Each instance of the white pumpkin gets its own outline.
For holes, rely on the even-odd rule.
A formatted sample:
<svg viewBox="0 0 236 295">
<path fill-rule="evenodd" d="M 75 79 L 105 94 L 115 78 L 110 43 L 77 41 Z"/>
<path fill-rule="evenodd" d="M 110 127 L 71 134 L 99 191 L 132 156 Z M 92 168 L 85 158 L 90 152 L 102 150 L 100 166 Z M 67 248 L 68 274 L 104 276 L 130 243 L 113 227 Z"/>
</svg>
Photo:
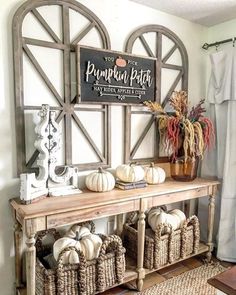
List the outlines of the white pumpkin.
<svg viewBox="0 0 236 295">
<path fill-rule="evenodd" d="M 145 168 L 145 177 L 144 177 L 148 184 L 159 184 L 164 182 L 166 177 L 166 173 L 165 173 L 164 169 L 163 169 L 159 167 L 154 167 L 154 163 L 151 163 L 150 166 Z"/>
<path fill-rule="evenodd" d="M 73 246 L 78 250 L 82 251 L 88 261 L 97 258 L 99 254 L 102 243 L 101 238 L 97 235 L 91 233 L 87 227 L 80 226 L 75 224 L 66 234 L 63 238 L 58 239 L 53 246 L 53 254 L 55 259 L 58 260 L 60 254 L 65 248 Z M 69 264 L 67 263 L 73 264 L 79 262 L 79 258 L 77 253 L 74 249 L 66 252 L 63 257 L 63 264 Z"/>
<path fill-rule="evenodd" d="M 101 168 L 99 168 L 98 171 L 92 173 L 87 176 L 86 179 L 85 183 L 87 188 L 92 191 L 99 192 L 104 192 L 112 190 L 115 186 L 115 179 L 113 175 L 110 172 L 106 171 L 105 171 Z"/>
<path fill-rule="evenodd" d="M 161 213 L 159 208 L 157 209 L 153 209 L 149 211 L 148 216 L 148 222 L 153 231 L 155 231 L 158 225 L 162 223 L 171 225 L 172 229 L 175 230 L 181 227 L 186 219 L 186 217 L 184 213 L 180 210 L 179 209 L 175 209 L 167 213 L 162 210 Z M 164 232 L 167 232 L 167 229 L 165 229 Z"/>
<path fill-rule="evenodd" d="M 137 165 L 135 165 L 131 163 L 131 164 L 128 165 L 126 164 L 119 165 L 116 169 L 116 175 L 121 181 L 128 182 L 135 182 L 140 181 L 144 179 L 144 170 L 141 166 Z"/>
<path fill-rule="evenodd" d="M 89 235 L 91 233 L 88 227 L 84 226 L 81 226 L 77 224 L 74 225 L 66 232 L 65 237 L 67 237 L 73 239 L 77 239 L 77 240 Z"/>
<path fill-rule="evenodd" d="M 169 214 L 175 215 L 178 220 L 178 228 L 182 227 L 184 223 L 186 220 L 186 216 L 184 212 L 178 209 L 174 209 L 170 211 Z"/>
</svg>

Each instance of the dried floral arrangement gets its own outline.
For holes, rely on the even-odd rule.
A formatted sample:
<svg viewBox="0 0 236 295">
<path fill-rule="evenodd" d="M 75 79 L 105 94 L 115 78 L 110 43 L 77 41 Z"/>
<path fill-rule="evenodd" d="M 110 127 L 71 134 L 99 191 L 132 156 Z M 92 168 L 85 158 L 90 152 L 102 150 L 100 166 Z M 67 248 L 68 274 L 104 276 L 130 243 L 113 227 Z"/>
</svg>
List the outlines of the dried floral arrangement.
<svg viewBox="0 0 236 295">
<path fill-rule="evenodd" d="M 166 152 L 174 161 L 178 156 L 183 156 L 185 163 L 188 158 L 194 159 L 197 157 L 202 158 L 206 148 L 210 148 L 214 145 L 215 137 L 214 128 L 211 120 L 203 115 L 206 111 L 203 106 L 204 100 L 201 101 L 189 111 L 188 100 L 188 96 L 186 91 L 174 91 L 170 100 L 170 105 L 174 108 L 174 113 L 166 113 L 160 104 L 156 102 L 146 101 L 144 103 L 148 108 L 151 111 L 158 116 L 158 126 L 161 142 L 164 146 Z"/>
</svg>

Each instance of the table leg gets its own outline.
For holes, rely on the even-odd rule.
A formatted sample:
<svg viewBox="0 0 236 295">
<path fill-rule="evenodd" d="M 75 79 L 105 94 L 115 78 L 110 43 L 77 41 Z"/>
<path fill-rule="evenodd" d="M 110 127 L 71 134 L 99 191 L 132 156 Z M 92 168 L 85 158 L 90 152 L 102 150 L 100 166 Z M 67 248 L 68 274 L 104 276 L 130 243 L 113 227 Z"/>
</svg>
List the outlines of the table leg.
<svg viewBox="0 0 236 295">
<path fill-rule="evenodd" d="M 123 214 L 119 214 L 118 216 L 117 214 L 117 227 L 116 234 L 119 236 L 121 236 L 123 229 Z"/>
<path fill-rule="evenodd" d="M 213 241 L 212 243 L 213 233 L 214 222 L 215 210 L 215 199 L 217 188 L 217 186 L 213 186 L 212 190 L 212 194 L 209 197 L 208 214 L 208 239 L 207 244 L 209 248 L 209 249 L 206 255 L 208 263 L 209 262 L 210 262 L 212 257 L 212 253 L 214 246 Z"/>
<path fill-rule="evenodd" d="M 26 245 L 27 245 L 26 254 L 26 273 L 27 291 L 27 295 L 35 295 L 35 273 L 36 257 L 35 238 L 35 234 L 31 233 L 29 234 L 27 234 Z"/>
<path fill-rule="evenodd" d="M 141 206 L 138 218 L 138 248 L 137 267 L 138 276 L 137 283 L 137 287 L 138 291 L 141 291 L 143 286 L 143 280 L 145 277 L 145 271 L 143 267 L 144 255 L 145 237 L 145 210 L 141 204 Z"/>
<path fill-rule="evenodd" d="M 19 222 L 15 220 L 14 237 L 15 255 L 15 270 L 16 282 L 15 284 L 17 289 L 23 286 L 22 279 L 22 267 L 23 249 L 23 235 L 22 228 Z"/>
</svg>

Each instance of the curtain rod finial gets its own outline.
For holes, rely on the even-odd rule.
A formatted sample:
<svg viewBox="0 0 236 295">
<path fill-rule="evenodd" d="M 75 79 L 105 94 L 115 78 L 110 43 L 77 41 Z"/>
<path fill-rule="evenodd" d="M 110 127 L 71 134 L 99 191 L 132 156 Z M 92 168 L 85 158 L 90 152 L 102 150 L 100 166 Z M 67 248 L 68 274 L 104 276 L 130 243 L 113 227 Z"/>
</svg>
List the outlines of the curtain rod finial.
<svg viewBox="0 0 236 295">
<path fill-rule="evenodd" d="M 202 47 L 203 49 L 208 50 L 209 46 L 209 44 L 208 43 L 204 43 L 204 45 Z"/>
</svg>

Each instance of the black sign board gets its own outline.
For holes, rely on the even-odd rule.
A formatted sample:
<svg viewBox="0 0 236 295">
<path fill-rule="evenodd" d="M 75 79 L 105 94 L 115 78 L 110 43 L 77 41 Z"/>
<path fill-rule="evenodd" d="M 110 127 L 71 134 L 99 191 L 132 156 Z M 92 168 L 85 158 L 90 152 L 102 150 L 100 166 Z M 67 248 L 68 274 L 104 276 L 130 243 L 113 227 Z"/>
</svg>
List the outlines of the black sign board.
<svg viewBox="0 0 236 295">
<path fill-rule="evenodd" d="M 113 104 L 111 103 L 126 104 L 139 104 L 147 100 L 156 101 L 156 58 L 141 57 L 120 52 L 93 48 L 91 47 L 77 46 L 77 68 L 78 90 L 78 103 Z"/>
</svg>

